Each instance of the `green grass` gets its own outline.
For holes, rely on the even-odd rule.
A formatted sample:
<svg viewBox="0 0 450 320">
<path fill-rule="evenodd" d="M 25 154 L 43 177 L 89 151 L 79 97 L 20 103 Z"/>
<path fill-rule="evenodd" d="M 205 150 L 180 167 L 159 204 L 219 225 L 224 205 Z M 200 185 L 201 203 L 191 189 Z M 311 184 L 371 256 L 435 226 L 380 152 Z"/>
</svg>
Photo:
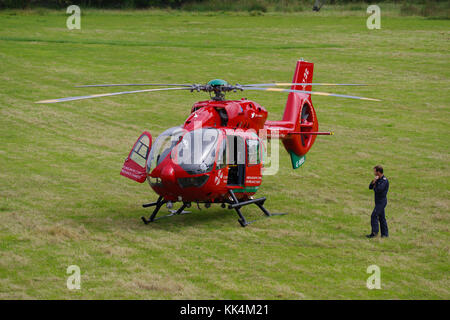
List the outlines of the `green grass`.
<svg viewBox="0 0 450 320">
<path fill-rule="evenodd" d="M 258 16 L 214 13 L 196 14 L 174 11 L 83 11 L 82 30 L 67 31 L 64 11 L 0 11 L 0 298 L 89 299 L 127 298 L 152 299 L 176 298 L 249 299 L 449 299 L 449 149 L 450 145 L 449 126 L 449 21 L 401 16 L 382 7 L 382 30 L 366 30 L 366 10 L 309 12 Z M 321 129 L 335 131 L 333 137 L 318 137 L 303 167 L 293 172 L 286 152 L 282 153 L 279 175 L 265 177 L 259 195 L 268 197 L 267 209 L 290 215 L 261 220 L 244 229 L 239 226 L 235 213 L 214 207 L 144 226 L 139 217 L 150 213 L 140 205 L 157 197 L 146 184 L 140 185 L 119 175 L 124 158 L 141 131 L 149 130 L 154 136 L 184 121 L 194 101 L 205 99 L 206 94 L 168 93 L 141 94 L 48 105 L 33 104 L 36 100 L 110 91 L 74 88 L 75 84 L 119 82 L 175 82 L 202 83 L 218 76 L 231 82 L 248 83 L 291 80 L 297 58 L 315 62 L 314 80 L 318 82 L 365 82 L 377 86 L 338 89 L 333 91 L 384 99 L 377 103 L 313 96 Z M 391 238 L 366 240 L 374 195 L 367 188 L 374 164 L 384 164 L 391 185 L 387 215 Z M 286 98 L 284 94 L 251 92 L 245 95 L 268 108 L 270 120 L 281 119 Z M 66 267 L 76 263 L 82 271 L 82 290 L 69 291 L 66 287 Z M 381 267 L 382 290 L 366 289 L 366 268 L 373 263 Z M 252 219 L 261 215 L 254 207 L 243 210 Z"/>
</svg>

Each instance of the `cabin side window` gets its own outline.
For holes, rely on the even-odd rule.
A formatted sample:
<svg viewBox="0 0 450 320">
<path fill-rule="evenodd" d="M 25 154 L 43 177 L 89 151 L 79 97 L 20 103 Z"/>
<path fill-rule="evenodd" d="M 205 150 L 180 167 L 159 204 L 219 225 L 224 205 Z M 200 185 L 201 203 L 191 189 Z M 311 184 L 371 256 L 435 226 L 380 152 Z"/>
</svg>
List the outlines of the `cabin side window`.
<svg viewBox="0 0 450 320">
<path fill-rule="evenodd" d="M 224 168 L 227 166 L 226 147 L 226 139 L 222 139 L 222 142 L 220 146 L 217 161 L 216 170 L 219 170 Z"/>
<path fill-rule="evenodd" d="M 247 153 L 248 165 L 255 165 L 260 163 L 259 141 L 259 140 L 248 139 L 247 142 Z"/>
</svg>

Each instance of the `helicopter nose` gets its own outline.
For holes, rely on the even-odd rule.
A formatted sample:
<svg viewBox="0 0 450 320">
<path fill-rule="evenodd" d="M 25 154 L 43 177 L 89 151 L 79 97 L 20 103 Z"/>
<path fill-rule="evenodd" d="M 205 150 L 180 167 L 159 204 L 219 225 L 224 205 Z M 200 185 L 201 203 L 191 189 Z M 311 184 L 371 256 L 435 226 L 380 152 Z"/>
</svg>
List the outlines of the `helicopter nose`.
<svg viewBox="0 0 450 320">
<path fill-rule="evenodd" d="M 175 171 L 173 167 L 169 165 L 163 168 L 161 172 L 161 179 L 163 183 L 163 184 L 168 185 L 175 184 L 176 180 L 175 175 Z"/>
</svg>

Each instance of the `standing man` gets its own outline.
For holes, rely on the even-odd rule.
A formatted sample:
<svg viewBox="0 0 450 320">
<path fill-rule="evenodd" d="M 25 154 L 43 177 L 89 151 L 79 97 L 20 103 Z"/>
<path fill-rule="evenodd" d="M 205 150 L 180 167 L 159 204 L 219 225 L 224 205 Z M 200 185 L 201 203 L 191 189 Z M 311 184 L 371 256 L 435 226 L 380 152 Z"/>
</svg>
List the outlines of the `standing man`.
<svg viewBox="0 0 450 320">
<path fill-rule="evenodd" d="M 379 229 L 379 223 L 380 225 L 381 233 L 381 237 L 388 237 L 388 228 L 385 216 L 385 208 L 387 204 L 387 195 L 389 188 L 389 184 L 388 179 L 384 176 L 383 171 L 383 167 L 379 165 L 374 167 L 374 172 L 375 176 L 374 180 L 370 183 L 369 188 L 374 190 L 375 198 L 375 207 L 372 213 L 371 218 L 371 226 L 372 230 L 371 234 L 366 236 L 368 238 L 373 238 L 377 236 Z"/>
</svg>

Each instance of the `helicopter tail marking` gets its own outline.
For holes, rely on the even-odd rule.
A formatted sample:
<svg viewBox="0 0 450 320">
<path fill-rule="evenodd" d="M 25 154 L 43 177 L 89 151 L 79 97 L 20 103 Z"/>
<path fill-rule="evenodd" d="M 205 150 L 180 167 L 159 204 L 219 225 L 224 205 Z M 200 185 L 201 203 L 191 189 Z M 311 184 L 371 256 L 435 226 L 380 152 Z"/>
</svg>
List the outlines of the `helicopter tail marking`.
<svg viewBox="0 0 450 320">
<path fill-rule="evenodd" d="M 298 60 L 297 63 L 296 68 L 293 79 L 293 83 L 312 83 L 314 63 L 307 62 L 302 60 Z M 294 85 L 290 88 L 293 90 L 300 90 L 311 91 L 313 86 L 309 85 Z M 309 96 L 311 95 L 307 94 L 305 94 Z"/>
</svg>

